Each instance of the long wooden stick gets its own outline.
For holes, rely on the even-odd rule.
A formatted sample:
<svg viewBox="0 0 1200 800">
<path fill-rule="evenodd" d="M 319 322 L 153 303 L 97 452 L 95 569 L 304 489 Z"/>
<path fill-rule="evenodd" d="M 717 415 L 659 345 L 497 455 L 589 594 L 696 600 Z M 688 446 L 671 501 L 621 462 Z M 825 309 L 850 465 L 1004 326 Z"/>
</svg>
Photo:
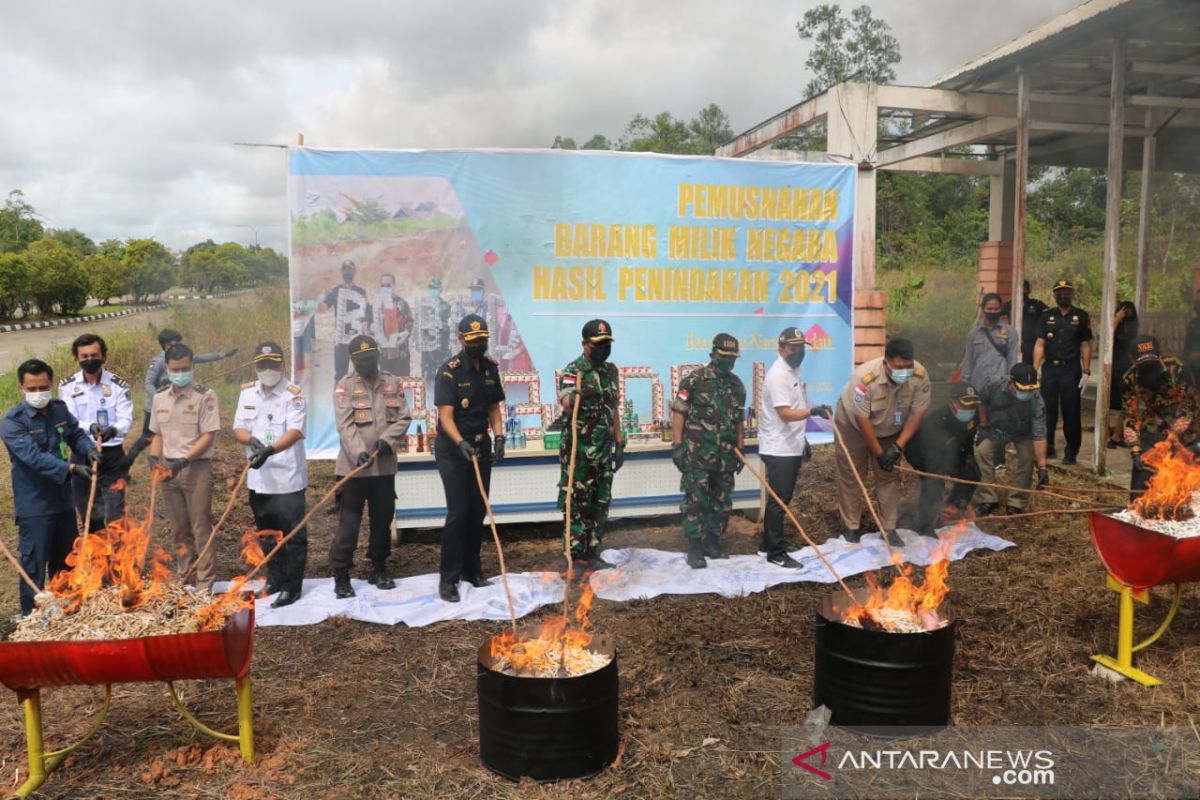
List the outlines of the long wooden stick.
<svg viewBox="0 0 1200 800">
<path fill-rule="evenodd" d="M 471 459 L 480 493 L 486 508 L 492 533 L 497 550 L 502 583 L 507 601 L 514 638 L 516 637 L 516 622 L 515 607 L 509 586 L 506 566 L 503 551 L 489 497 L 483 481 L 477 455 L 472 455 Z"/>
<path fill-rule="evenodd" d="M 342 478 L 322 497 L 320 501 L 311 508 L 302 519 L 287 535 L 283 537 L 258 565 L 253 568 L 244 578 L 242 585 L 246 583 L 260 571 L 272 557 L 276 555 L 286 543 L 294 537 L 307 523 L 316 512 L 320 508 L 334 496 L 337 491 L 360 472 L 371 464 L 378 455 L 378 449 L 372 453 L 372 459 L 352 469 L 347 475 Z"/>
<path fill-rule="evenodd" d="M 22 580 L 31 588 L 35 595 L 43 591 L 42 587 L 39 587 L 22 567 L 5 543 L 0 538 L 0 550 L 2 550 L 4 556 L 13 566 L 17 571 Z"/>
<path fill-rule="evenodd" d="M 836 420 L 831 427 L 834 434 L 834 438 L 838 443 L 844 456 L 849 464 L 856 481 L 865 499 L 868 508 L 880 532 L 882 540 L 888 552 L 890 561 L 899 568 L 895 562 L 893 550 L 888 540 L 888 533 L 877 512 L 869 492 L 845 443 Z"/>
<path fill-rule="evenodd" d="M 90 522 L 94 504 L 97 489 L 99 468 L 102 460 L 98 460 L 93 466 L 90 485 L 89 496 L 86 508 L 86 513 L 82 527 L 85 534 L 90 532 Z M 102 455 L 102 443 L 103 437 L 98 435 L 96 439 L 96 447 Z"/>
<path fill-rule="evenodd" d="M 763 475 L 758 472 L 747 460 L 741 450 L 735 448 L 734 453 L 741 462 L 761 484 L 789 518 L 802 537 L 813 549 L 817 556 L 829 571 L 854 604 L 856 605 L 860 602 L 832 565 L 823 554 L 815 542 L 807 533 L 788 505 L 784 503 Z"/>
<path fill-rule="evenodd" d="M 975 523 L 991 520 L 1000 521 L 1005 521 L 1014 519 L 1048 515 L 1063 514 L 1086 513 L 1092 511 L 1109 511 L 1113 510 L 1113 506 L 1098 506 L 1096 507 L 1064 508 L 1056 509 L 1051 509 L 1007 515 L 1002 516 L 998 515 L 976 518 Z"/>
<path fill-rule="evenodd" d="M 235 502 L 239 496 L 240 490 L 246 480 L 250 466 L 248 459 L 230 495 L 225 508 L 221 516 L 213 527 L 205 544 L 186 572 L 180 579 L 180 583 L 185 583 L 197 568 L 199 561 L 204 559 L 213 547 L 217 534 L 231 511 Z"/>
<path fill-rule="evenodd" d="M 1014 492 L 1032 494 L 1044 497 L 1051 497 L 1070 502 L 1079 502 L 1082 498 L 1069 496 L 1045 489 L 1029 488 L 1022 488 L 1004 484 L 984 482 L 952 477 L 924 471 L 915 468 L 898 465 L 897 470 L 923 477 L 930 477 L 962 484 L 999 489 L 1004 489 Z M 1115 490 L 1114 493 L 1127 494 L 1127 490 Z"/>
<path fill-rule="evenodd" d="M 567 567 L 566 579 L 564 583 L 563 614 L 564 619 L 569 619 L 569 602 L 570 584 L 573 577 L 573 561 L 570 537 L 572 504 L 573 498 L 574 474 L 576 462 L 578 433 L 577 422 L 581 396 L 577 389 L 574 396 L 571 420 L 571 444 L 569 460 L 565 502 L 564 545 Z"/>
</svg>

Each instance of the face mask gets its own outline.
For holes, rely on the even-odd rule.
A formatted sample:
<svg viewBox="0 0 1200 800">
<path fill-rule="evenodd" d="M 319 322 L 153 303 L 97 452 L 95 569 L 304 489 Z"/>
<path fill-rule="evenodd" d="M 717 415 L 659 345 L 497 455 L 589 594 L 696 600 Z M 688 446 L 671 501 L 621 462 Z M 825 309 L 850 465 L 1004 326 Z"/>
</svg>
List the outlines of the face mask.
<svg viewBox="0 0 1200 800">
<path fill-rule="evenodd" d="M 479 291 L 472 291 L 471 295 L 471 299 L 473 303 L 478 304 L 483 301 L 483 292 Z"/>
<path fill-rule="evenodd" d="M 36 391 L 30 392 L 26 391 L 24 395 L 26 403 L 34 409 L 41 409 L 47 406 L 52 397 L 51 391 Z"/>
<path fill-rule="evenodd" d="M 602 342 L 593 344 L 589 357 L 593 364 L 601 364 L 609 359 L 611 352 L 611 342 Z"/>
<path fill-rule="evenodd" d="M 429 297 L 436 300 L 439 296 L 440 291 L 437 289 L 429 289 L 428 291 Z"/>
<path fill-rule="evenodd" d="M 1000 321 L 1001 316 L 1001 312 L 984 312 L 983 317 L 984 315 L 985 320 L 991 323 L 996 323 Z"/>
<path fill-rule="evenodd" d="M 1017 390 L 1015 394 L 1016 398 L 1020 401 L 1028 401 L 1034 398 L 1036 390 Z"/>
<path fill-rule="evenodd" d="M 799 367 L 803 361 L 806 353 L 804 349 L 799 350 L 801 351 L 786 354 L 784 357 L 785 362 L 792 368 Z"/>
<path fill-rule="evenodd" d="M 1071 306 L 1072 296 L 1068 294 L 1055 294 L 1055 301 L 1058 307 L 1065 310 Z"/>
<path fill-rule="evenodd" d="M 736 360 L 735 358 L 719 358 L 714 361 L 717 371 L 725 375 L 729 374 L 733 371 Z"/>
<path fill-rule="evenodd" d="M 1153 364 L 1138 371 L 1137 376 L 1139 384 L 1148 388 L 1157 389 L 1163 382 L 1165 375 L 1165 371 L 1159 364 Z"/>
<path fill-rule="evenodd" d="M 381 290 L 382 294 L 386 297 L 391 297 L 393 293 L 393 285 L 382 285 Z"/>
<path fill-rule="evenodd" d="M 261 384 L 265 387 L 272 387 L 276 385 L 282 380 L 283 374 L 281 370 L 266 369 L 258 371 L 257 376 Z"/>
<path fill-rule="evenodd" d="M 79 363 L 82 369 L 82 370 L 89 375 L 95 375 L 101 371 L 103 364 L 102 359 L 87 359 Z"/>
<path fill-rule="evenodd" d="M 373 378 L 378 374 L 379 368 L 378 360 L 372 359 L 371 360 L 359 361 L 354 362 L 354 369 L 357 374 L 365 378 Z"/>
<path fill-rule="evenodd" d="M 908 368 L 910 369 L 891 369 L 891 381 L 898 385 L 902 385 L 910 379 L 914 373 L 914 369 Z"/>
<path fill-rule="evenodd" d="M 487 341 L 480 343 L 472 343 L 464 345 L 464 351 L 469 358 L 476 359 L 483 357 L 487 350 L 488 346 Z"/>
<path fill-rule="evenodd" d="M 169 373 L 167 377 L 172 384 L 178 387 L 184 387 L 192 383 L 194 373 L 191 371 L 181 373 Z"/>
<path fill-rule="evenodd" d="M 957 409 L 954 413 L 957 420 L 964 423 L 969 422 L 975 417 L 976 413 L 975 409 L 971 408 Z"/>
<path fill-rule="evenodd" d="M 345 284 L 349 284 L 353 283 L 355 273 L 348 271 L 343 271 L 342 274 L 343 281 Z"/>
</svg>

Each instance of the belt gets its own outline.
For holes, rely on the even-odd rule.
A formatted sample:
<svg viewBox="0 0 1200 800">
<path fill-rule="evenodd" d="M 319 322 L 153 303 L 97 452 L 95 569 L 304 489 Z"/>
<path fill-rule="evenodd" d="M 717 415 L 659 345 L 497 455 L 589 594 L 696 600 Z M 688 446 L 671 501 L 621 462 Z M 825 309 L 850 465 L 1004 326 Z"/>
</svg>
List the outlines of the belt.
<svg viewBox="0 0 1200 800">
<path fill-rule="evenodd" d="M 1050 364 L 1057 366 L 1061 366 L 1071 364 L 1075 359 L 1049 359 Z"/>
<path fill-rule="evenodd" d="M 486 433 L 482 433 L 480 434 L 476 434 L 470 437 L 472 441 L 476 442 L 480 442 L 484 441 L 488 438 Z"/>
</svg>

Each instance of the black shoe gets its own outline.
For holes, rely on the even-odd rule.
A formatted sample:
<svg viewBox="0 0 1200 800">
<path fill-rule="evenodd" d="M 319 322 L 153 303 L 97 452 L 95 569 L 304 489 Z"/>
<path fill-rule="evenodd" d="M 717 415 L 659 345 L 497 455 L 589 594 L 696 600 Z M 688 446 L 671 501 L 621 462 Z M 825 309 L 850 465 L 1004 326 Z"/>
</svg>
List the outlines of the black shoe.
<svg viewBox="0 0 1200 800">
<path fill-rule="evenodd" d="M 1057 454 L 1055 448 L 1049 447 L 1046 452 L 1046 457 L 1049 459 L 1057 459 Z"/>
<path fill-rule="evenodd" d="M 368 581 L 370 583 L 380 590 L 389 590 L 395 588 L 395 582 L 388 576 L 386 565 L 381 563 L 376 563 L 372 567 Z"/>
<path fill-rule="evenodd" d="M 933 526 L 929 526 L 921 529 L 917 531 L 919 535 L 925 537 L 934 539 L 939 538 L 938 534 Z"/>
<path fill-rule="evenodd" d="M 562 556 L 558 572 L 563 575 L 564 579 L 567 577 L 568 569 L 572 570 L 571 578 L 576 581 L 592 568 L 590 562 L 585 553 L 572 553 L 569 566 L 566 555 Z"/>
<path fill-rule="evenodd" d="M 706 558 L 717 559 L 728 559 L 727 553 L 721 548 L 718 535 L 704 536 L 702 543 L 703 553 Z"/>
<path fill-rule="evenodd" d="M 893 547 L 905 547 L 905 542 L 895 529 L 889 529 L 886 533 L 885 537 L 888 544 Z"/>
<path fill-rule="evenodd" d="M 981 503 L 975 506 L 975 515 L 977 518 L 989 516 L 994 513 L 997 507 L 998 507 L 996 503 Z"/>
<path fill-rule="evenodd" d="M 268 583 L 265 588 L 266 595 L 272 595 L 277 593 L 282 590 L 276 585 L 271 583 Z"/>
<path fill-rule="evenodd" d="M 447 582 L 443 580 L 439 582 L 439 596 L 444 602 L 456 603 L 460 601 L 460 596 L 457 587 L 454 583 Z"/>
<path fill-rule="evenodd" d="M 699 539 L 688 539 L 687 563 L 690 568 L 695 569 L 707 568 L 707 563 L 704 555 L 703 544 Z"/>
<path fill-rule="evenodd" d="M 802 563 L 794 559 L 786 553 L 767 557 L 767 561 L 772 564 L 781 567 L 791 569 L 797 569 L 803 567 Z"/>
<path fill-rule="evenodd" d="M 1012 506 L 1007 506 L 1005 511 L 1006 515 L 1010 516 L 1024 513 L 1024 509 Z"/>
<path fill-rule="evenodd" d="M 351 584 L 348 569 L 334 571 L 335 587 L 335 596 L 339 599 L 343 599 L 355 597 L 356 593 Z"/>
<path fill-rule="evenodd" d="M 463 577 L 461 581 L 467 583 L 476 588 L 485 588 L 491 585 L 489 581 L 481 576 L 472 576 L 470 577 Z"/>
<path fill-rule="evenodd" d="M 862 533 L 860 529 L 856 528 L 848 528 L 843 531 L 842 537 L 847 543 L 856 544 L 860 542 Z"/>
<path fill-rule="evenodd" d="M 296 602 L 299 598 L 300 594 L 289 590 L 282 590 L 270 605 L 271 608 L 278 608 L 290 605 Z"/>
<path fill-rule="evenodd" d="M 614 568 L 614 565 L 602 559 L 597 549 L 593 548 L 588 551 L 586 558 L 587 563 L 590 570 L 596 571 Z"/>
<path fill-rule="evenodd" d="M 1075 455 L 1065 455 L 1061 462 L 1062 465 L 1067 466 L 1073 466 L 1078 464 L 1077 460 Z"/>
</svg>

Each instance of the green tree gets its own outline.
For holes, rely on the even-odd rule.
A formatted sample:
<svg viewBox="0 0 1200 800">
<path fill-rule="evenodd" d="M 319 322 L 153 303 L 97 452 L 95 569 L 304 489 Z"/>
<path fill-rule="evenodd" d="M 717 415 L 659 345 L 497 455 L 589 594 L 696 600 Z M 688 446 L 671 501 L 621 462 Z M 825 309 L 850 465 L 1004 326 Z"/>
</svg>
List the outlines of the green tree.
<svg viewBox="0 0 1200 800">
<path fill-rule="evenodd" d="M 44 237 L 44 227 L 36 217 L 35 208 L 24 199 L 23 191 L 14 188 L 9 194 L 0 212 L 0 252 L 23 252 L 29 244 Z"/>
<path fill-rule="evenodd" d="M 625 134 L 620 143 L 620 149 L 628 151 L 685 154 L 691 153 L 691 133 L 686 122 L 675 118 L 670 112 L 664 111 L 651 118 L 636 113 L 626 127 Z"/>
<path fill-rule="evenodd" d="M 125 253 L 125 245 L 122 241 L 115 239 L 106 239 L 98 245 L 98 254 L 106 256 L 117 260 L 121 260 Z"/>
<path fill-rule="evenodd" d="M 583 144 L 581 149 L 586 150 L 613 150 L 612 144 L 604 134 L 596 133 Z"/>
<path fill-rule="evenodd" d="M 88 277 L 74 252 L 65 245 L 52 239 L 43 239 L 32 243 L 25 250 L 25 256 L 33 276 L 32 295 L 41 314 L 57 312 L 64 314 L 75 314 L 85 306 L 90 293 Z"/>
<path fill-rule="evenodd" d="M 390 214 L 377 199 L 368 198 L 360 200 L 348 197 L 352 208 L 347 213 L 348 219 L 353 222 L 364 224 L 379 222 L 390 218 Z"/>
<path fill-rule="evenodd" d="M 0 253 L 0 319 L 7 320 L 12 319 L 18 310 L 27 311 L 31 302 L 31 297 L 33 280 L 32 271 L 24 255 L 17 253 Z"/>
<path fill-rule="evenodd" d="M 887 83 L 896 79 L 895 67 L 901 60 L 899 45 L 887 22 L 874 16 L 870 6 L 864 5 L 854 8 L 847 19 L 839 5 L 823 4 L 807 11 L 796 27 L 800 40 L 813 42 L 805 64 L 813 76 L 805 87 L 804 94 L 809 97 L 819 94 L 834 85 L 851 79 L 863 82 Z"/>
<path fill-rule="evenodd" d="M 81 265 L 88 277 L 92 296 L 99 301 L 102 306 L 109 305 L 111 298 L 125 294 L 126 289 L 125 272 L 120 260 L 111 256 L 98 253 L 87 257 L 82 260 Z"/>
<path fill-rule="evenodd" d="M 150 297 L 159 295 L 175 283 L 175 258 L 162 244 L 153 239 L 128 239 L 121 262 L 126 274 L 127 292 L 133 295 L 136 301 L 140 302 Z"/>
<path fill-rule="evenodd" d="M 691 141 L 690 145 L 692 153 L 710 155 L 714 153 L 719 146 L 731 140 L 735 135 L 727 114 L 717 104 L 711 104 L 699 112 L 688 124 Z"/>
<path fill-rule="evenodd" d="M 53 229 L 46 232 L 46 237 L 58 241 L 68 247 L 81 259 L 93 255 L 97 252 L 97 247 L 93 240 L 79 230 L 73 228 L 69 229 Z"/>
</svg>

